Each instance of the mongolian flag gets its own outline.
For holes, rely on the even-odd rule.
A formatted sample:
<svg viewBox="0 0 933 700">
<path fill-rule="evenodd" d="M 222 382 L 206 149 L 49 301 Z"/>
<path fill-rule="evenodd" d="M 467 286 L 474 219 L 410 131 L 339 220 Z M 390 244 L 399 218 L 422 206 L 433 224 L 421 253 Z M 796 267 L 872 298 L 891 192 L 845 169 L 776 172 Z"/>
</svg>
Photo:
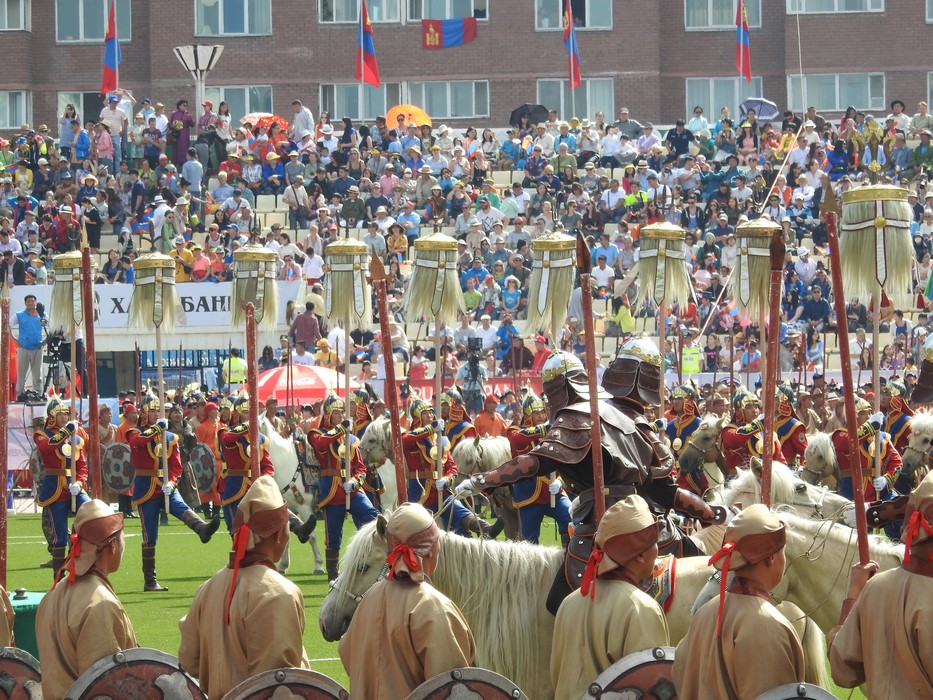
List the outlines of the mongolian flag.
<svg viewBox="0 0 933 700">
<path fill-rule="evenodd" d="M 574 28 L 574 22 L 572 13 L 570 0 L 566 0 L 564 19 L 564 42 L 567 49 L 568 61 L 569 86 L 571 91 L 581 85 L 580 62 L 580 56 Z"/>
<path fill-rule="evenodd" d="M 119 40 L 117 36 L 115 10 L 116 0 L 111 0 L 109 15 L 105 39 L 105 49 L 103 75 L 100 92 L 101 96 L 118 88 L 118 68 L 121 62 L 121 52 Z"/>
<path fill-rule="evenodd" d="M 463 45 L 472 42 L 477 36 L 477 19 L 472 17 L 441 20 L 431 19 L 422 20 L 422 49 L 429 50 L 445 49 Z"/>
<path fill-rule="evenodd" d="M 736 20 L 736 69 L 739 74 L 744 76 L 749 84 L 752 82 L 752 75 L 750 59 L 749 28 L 747 10 L 745 0 L 738 0 Z"/>
<path fill-rule="evenodd" d="M 373 38 L 373 30 L 367 10 L 366 1 L 362 0 L 358 28 L 358 50 L 356 80 L 369 84 L 377 88 L 381 86 Z"/>
</svg>

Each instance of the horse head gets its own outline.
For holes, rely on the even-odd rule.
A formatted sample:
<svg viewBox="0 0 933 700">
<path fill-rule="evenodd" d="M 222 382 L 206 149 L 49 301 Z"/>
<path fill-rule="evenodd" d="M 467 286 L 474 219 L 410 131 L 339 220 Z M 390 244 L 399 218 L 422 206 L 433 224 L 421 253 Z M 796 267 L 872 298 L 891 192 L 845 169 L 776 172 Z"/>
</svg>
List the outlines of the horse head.
<svg viewBox="0 0 933 700">
<path fill-rule="evenodd" d="M 817 432 L 808 438 L 808 443 L 804 456 L 804 464 L 801 468 L 799 476 L 809 484 L 817 485 L 822 479 L 838 474 L 838 461 L 830 433 Z"/>
<path fill-rule="evenodd" d="M 381 416 L 374 419 L 366 428 L 360 441 L 360 448 L 361 456 L 366 464 L 381 464 L 387 460 L 392 460 L 391 424 L 388 418 Z"/>
<path fill-rule="evenodd" d="M 714 415 L 708 415 L 702 419 L 701 423 L 682 447 L 678 461 L 681 472 L 685 474 L 693 474 L 700 470 L 705 462 L 716 462 L 721 454 L 721 444 L 720 440 L 723 427 L 728 423 L 728 417 L 718 417 Z"/>
<path fill-rule="evenodd" d="M 933 414 L 922 410 L 916 412 L 910 419 L 910 432 L 908 438 L 908 444 L 902 455 L 903 464 L 902 471 L 906 476 L 910 477 L 916 473 L 917 469 L 921 468 L 927 464 L 929 454 L 933 445 Z"/>
<path fill-rule="evenodd" d="M 341 572 L 336 580 L 331 583 L 329 591 L 323 601 L 319 615 L 319 623 L 324 640 L 332 642 L 339 640 L 348 629 L 351 619 L 363 597 L 375 584 L 385 576 L 386 568 L 386 517 L 380 514 L 374 521 L 363 526 L 349 544 L 341 564 Z"/>
</svg>

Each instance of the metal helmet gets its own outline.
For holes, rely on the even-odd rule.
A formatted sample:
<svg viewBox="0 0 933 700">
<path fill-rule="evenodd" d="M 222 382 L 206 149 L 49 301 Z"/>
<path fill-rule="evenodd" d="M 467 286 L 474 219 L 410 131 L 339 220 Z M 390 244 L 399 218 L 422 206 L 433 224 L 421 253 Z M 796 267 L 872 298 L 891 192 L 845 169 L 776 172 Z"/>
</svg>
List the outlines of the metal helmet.
<svg viewBox="0 0 933 700">
<path fill-rule="evenodd" d="M 249 412 L 249 396 L 244 390 L 232 398 L 232 406 L 233 410 L 242 415 Z"/>
<path fill-rule="evenodd" d="M 613 398 L 633 400 L 642 405 L 659 406 L 661 402 L 660 391 L 662 357 L 660 351 L 652 340 L 645 338 L 631 338 L 622 345 L 614 360 L 608 366 L 603 376 L 602 385 Z"/>
<path fill-rule="evenodd" d="M 230 397 L 223 397 L 219 403 L 219 407 L 221 410 L 225 409 L 233 410 L 233 402 Z"/>
<path fill-rule="evenodd" d="M 355 404 L 368 404 L 370 400 L 369 392 L 364 387 L 359 387 L 351 392 L 350 397 L 351 402 Z"/>
<path fill-rule="evenodd" d="M 901 397 L 906 396 L 907 392 L 906 386 L 899 381 L 893 380 L 889 380 L 881 390 L 882 394 L 887 394 L 892 397 Z"/>
<path fill-rule="evenodd" d="M 522 404 L 523 423 L 529 425 L 533 425 L 532 420 L 533 413 L 538 412 L 547 412 L 547 406 L 543 399 L 542 399 L 530 391 L 527 396 L 523 399 Z"/>
<path fill-rule="evenodd" d="M 698 395 L 694 387 L 689 384 L 684 384 L 677 386 L 673 389 L 672 394 L 673 398 L 696 401 L 698 399 Z"/>
<path fill-rule="evenodd" d="M 796 397 L 792 387 L 789 383 L 785 382 L 776 387 L 777 410 L 778 416 L 785 417 L 796 416 L 795 408 L 796 404 Z"/>
<path fill-rule="evenodd" d="M 326 415 L 330 415 L 335 410 L 345 411 L 345 403 L 336 394 L 332 394 L 326 398 L 322 406 L 322 412 Z"/>
<path fill-rule="evenodd" d="M 458 387 L 454 385 L 441 395 L 441 406 L 447 408 L 447 414 L 446 419 L 453 423 L 459 423 L 468 419 L 465 403 L 465 401 Z"/>
<path fill-rule="evenodd" d="M 734 410 L 739 411 L 752 404 L 760 404 L 760 401 L 757 395 L 743 387 L 736 391 L 733 400 L 733 406 Z"/>
<path fill-rule="evenodd" d="M 866 400 L 864 398 L 858 397 L 855 402 L 855 408 L 856 414 L 866 411 L 871 411 L 872 407 L 870 403 Z"/>
<path fill-rule="evenodd" d="M 906 400 L 907 390 L 905 384 L 896 380 L 889 380 L 881 390 L 882 393 L 890 397 L 889 410 L 894 413 L 900 413 L 910 415 L 914 415 Z"/>
<path fill-rule="evenodd" d="M 462 395 L 458 387 L 453 386 L 441 395 L 441 404 L 458 405 L 462 405 L 465 403 Z"/>
<path fill-rule="evenodd" d="M 575 403 L 589 400 L 589 389 L 587 373 L 582 361 L 571 353 L 558 351 L 551 354 L 543 365 L 541 374 L 544 393 L 551 407 L 555 411 Z M 609 398 L 604 392 L 600 392 L 599 398 Z"/>
<path fill-rule="evenodd" d="M 409 414 L 412 419 L 420 419 L 422 413 L 427 410 L 433 410 L 433 405 L 421 398 L 414 398 L 410 404 L 409 409 Z"/>
<path fill-rule="evenodd" d="M 54 421 L 55 416 L 61 413 L 65 413 L 70 414 L 70 405 L 57 395 L 51 398 L 47 404 L 45 412 L 46 416 L 46 426 L 51 425 Z"/>
<path fill-rule="evenodd" d="M 143 398 L 140 404 L 140 411 L 160 410 L 161 404 L 159 397 L 153 393 L 148 393 Z"/>
</svg>

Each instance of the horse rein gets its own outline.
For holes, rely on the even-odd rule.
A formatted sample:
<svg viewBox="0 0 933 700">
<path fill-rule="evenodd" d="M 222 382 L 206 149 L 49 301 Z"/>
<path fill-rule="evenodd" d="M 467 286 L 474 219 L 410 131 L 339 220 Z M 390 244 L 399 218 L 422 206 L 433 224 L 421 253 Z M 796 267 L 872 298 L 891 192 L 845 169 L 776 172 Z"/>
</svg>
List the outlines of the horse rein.
<svg viewBox="0 0 933 700">
<path fill-rule="evenodd" d="M 330 583 L 329 590 L 334 591 L 349 598 L 357 604 L 361 602 L 366 594 L 378 583 L 386 578 L 390 568 L 387 562 L 385 563 L 378 577 L 361 593 L 357 594 L 343 587 L 338 585 L 336 580 Z"/>
</svg>

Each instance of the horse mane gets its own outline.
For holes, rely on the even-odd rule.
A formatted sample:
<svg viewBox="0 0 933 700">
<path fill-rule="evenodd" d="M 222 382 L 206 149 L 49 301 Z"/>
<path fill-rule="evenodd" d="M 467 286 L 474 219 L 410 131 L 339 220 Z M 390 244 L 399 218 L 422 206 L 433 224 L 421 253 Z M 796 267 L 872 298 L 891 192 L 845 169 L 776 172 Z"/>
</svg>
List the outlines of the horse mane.
<svg viewBox="0 0 933 700">
<path fill-rule="evenodd" d="M 825 539 L 825 548 L 832 548 L 839 547 L 843 549 L 856 542 L 856 534 L 854 529 L 842 524 L 834 523 L 827 521 L 811 520 L 791 513 L 781 512 L 780 517 L 788 523 L 788 530 L 799 532 L 816 540 Z M 868 535 L 870 558 L 879 563 L 882 571 L 900 564 L 904 555 L 904 544 L 892 542 L 886 538 L 873 535 Z M 848 581 L 848 567 L 845 574 Z"/>
<path fill-rule="evenodd" d="M 379 416 L 369 423 L 360 442 L 360 449 L 365 462 L 380 461 L 372 458 L 372 451 L 381 450 L 382 454 L 380 456 L 391 461 L 394 459 L 391 435 L 391 423 L 388 417 Z"/>
<path fill-rule="evenodd" d="M 791 470 L 782 463 L 773 460 L 771 473 L 772 485 L 772 503 L 793 503 L 796 499 L 795 482 Z M 761 485 L 758 477 L 753 469 L 739 469 L 735 478 L 728 488 L 732 490 L 753 492 L 756 497 L 756 502 L 761 502 Z"/>
<path fill-rule="evenodd" d="M 933 413 L 925 410 L 919 410 L 910 418 L 910 428 L 911 436 L 916 435 L 930 439 L 933 439 Z"/>
<path fill-rule="evenodd" d="M 818 432 L 808 437 L 808 443 L 805 453 L 804 459 L 808 463 L 815 459 L 816 461 L 831 467 L 830 473 L 836 469 L 838 464 L 835 448 L 833 444 L 831 434 L 823 432 Z M 933 419 L 931 419 L 931 430 L 933 430 Z"/>
<path fill-rule="evenodd" d="M 462 440 L 454 447 L 451 454 L 460 474 L 467 476 L 483 471 L 489 471 L 497 468 L 511 459 L 511 448 L 508 438 L 502 437 L 478 437 L 471 440 Z"/>
</svg>

